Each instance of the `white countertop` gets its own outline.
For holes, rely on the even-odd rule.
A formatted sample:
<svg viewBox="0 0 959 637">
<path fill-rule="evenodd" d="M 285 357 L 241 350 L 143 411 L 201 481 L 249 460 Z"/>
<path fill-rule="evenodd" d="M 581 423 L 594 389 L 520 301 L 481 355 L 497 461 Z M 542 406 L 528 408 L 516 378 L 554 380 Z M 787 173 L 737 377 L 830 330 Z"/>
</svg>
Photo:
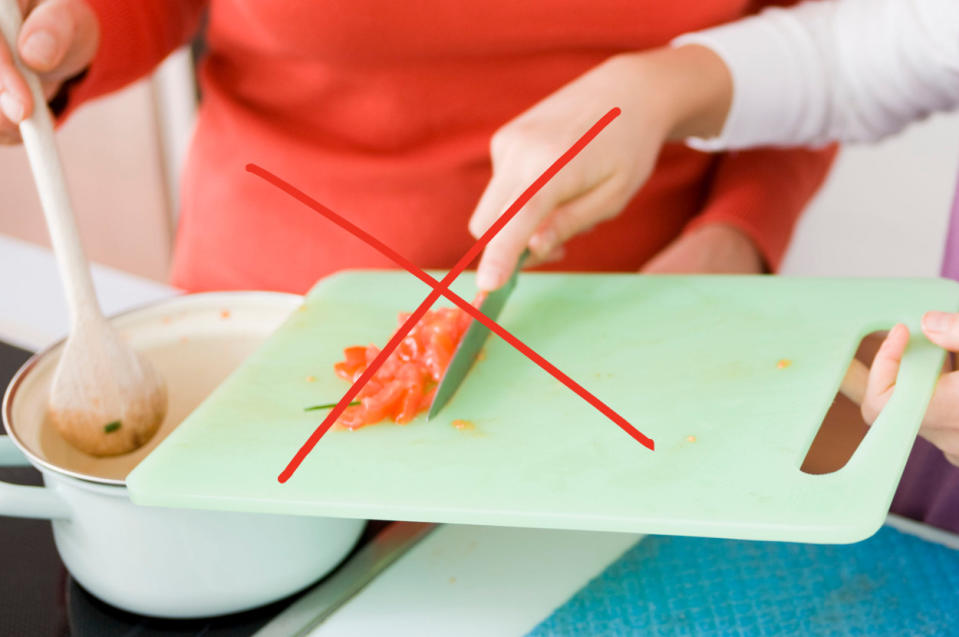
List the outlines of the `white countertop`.
<svg viewBox="0 0 959 637">
<path fill-rule="evenodd" d="M 531 629 L 643 536 L 638 535 L 454 525 L 440 526 L 311 634 L 319 636 L 366 635 L 522 635 Z M 67 313 L 55 263 L 49 250 L 0 235 L 0 339 L 35 351 L 66 335 Z M 107 315 L 177 294 L 176 289 L 100 266 L 93 266 L 98 295 Z"/>
<path fill-rule="evenodd" d="M 67 335 L 68 319 L 63 289 L 52 254 L 49 250 L 27 242 L 0 235 L 0 339 L 30 350 L 42 348 Z M 174 288 L 95 264 L 93 274 L 100 302 L 105 313 L 112 314 L 176 294 Z"/>
</svg>

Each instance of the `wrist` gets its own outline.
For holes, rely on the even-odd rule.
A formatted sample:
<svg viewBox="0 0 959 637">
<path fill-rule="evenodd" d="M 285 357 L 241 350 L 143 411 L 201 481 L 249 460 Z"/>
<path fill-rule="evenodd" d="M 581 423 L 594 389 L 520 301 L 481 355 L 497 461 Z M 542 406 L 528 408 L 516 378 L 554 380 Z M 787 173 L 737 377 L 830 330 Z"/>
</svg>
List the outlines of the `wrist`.
<svg viewBox="0 0 959 637">
<path fill-rule="evenodd" d="M 711 50 L 703 46 L 692 44 L 621 56 L 626 62 L 635 65 L 639 93 L 643 96 L 644 106 L 655 112 L 666 140 L 674 141 L 692 137 L 712 138 L 720 134 L 731 106 L 733 86 L 731 74 L 722 59 Z"/>
</svg>

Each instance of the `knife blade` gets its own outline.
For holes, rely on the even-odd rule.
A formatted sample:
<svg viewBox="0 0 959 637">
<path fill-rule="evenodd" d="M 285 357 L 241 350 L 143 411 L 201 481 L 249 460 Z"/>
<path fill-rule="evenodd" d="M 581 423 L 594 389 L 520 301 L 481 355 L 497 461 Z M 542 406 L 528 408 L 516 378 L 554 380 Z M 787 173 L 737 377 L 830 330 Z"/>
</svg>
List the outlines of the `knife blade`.
<svg viewBox="0 0 959 637">
<path fill-rule="evenodd" d="M 455 351 L 445 372 L 438 385 L 426 419 L 431 419 L 439 413 L 457 390 L 468 373 L 490 333 L 489 329 L 477 320 L 473 319 Z M 530 254 L 528 248 L 520 256 L 516 266 L 509 279 L 502 287 L 486 295 L 477 309 L 493 321 L 497 319 L 516 284 L 519 272 Z"/>
</svg>

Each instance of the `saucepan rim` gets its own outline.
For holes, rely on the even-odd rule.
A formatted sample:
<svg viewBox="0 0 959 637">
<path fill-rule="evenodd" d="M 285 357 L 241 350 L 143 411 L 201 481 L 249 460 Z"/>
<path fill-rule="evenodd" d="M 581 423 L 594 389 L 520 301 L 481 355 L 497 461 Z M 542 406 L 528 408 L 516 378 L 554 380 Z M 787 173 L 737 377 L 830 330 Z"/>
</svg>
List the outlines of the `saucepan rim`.
<svg viewBox="0 0 959 637">
<path fill-rule="evenodd" d="M 49 356 L 53 350 L 63 345 L 66 339 L 64 337 L 35 353 L 20 367 L 10 382 L 4 394 L 2 404 L 2 417 L 3 427 L 10 439 L 35 467 L 91 485 L 106 486 L 119 491 L 126 491 L 125 480 L 99 477 L 67 469 L 54 464 L 32 452 L 20 438 L 13 424 L 13 402 L 20 387 L 39 362 Z M 286 299 L 290 304 L 291 312 L 294 308 L 294 302 L 302 303 L 304 296 L 290 293 L 266 291 L 223 291 L 182 294 L 141 304 L 110 316 L 111 321 L 142 312 L 161 306 L 173 306 L 184 303 L 194 303 L 202 300 L 233 299 L 239 296 L 250 298 L 260 296 L 275 299 Z"/>
</svg>

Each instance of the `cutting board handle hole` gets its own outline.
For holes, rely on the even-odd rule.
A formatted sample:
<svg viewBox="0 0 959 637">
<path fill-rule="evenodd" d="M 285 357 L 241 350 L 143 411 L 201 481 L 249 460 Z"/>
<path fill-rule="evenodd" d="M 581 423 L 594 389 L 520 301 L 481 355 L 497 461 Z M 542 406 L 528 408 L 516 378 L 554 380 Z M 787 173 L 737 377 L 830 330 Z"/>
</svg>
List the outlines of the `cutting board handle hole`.
<svg viewBox="0 0 959 637">
<path fill-rule="evenodd" d="M 801 465 L 801 470 L 805 473 L 817 475 L 833 473 L 843 468 L 858 448 L 869 428 L 862 416 L 859 404 L 862 400 L 868 368 L 887 333 L 886 331 L 876 331 L 868 334 L 861 340 L 849 370 L 819 428 Z"/>
</svg>

